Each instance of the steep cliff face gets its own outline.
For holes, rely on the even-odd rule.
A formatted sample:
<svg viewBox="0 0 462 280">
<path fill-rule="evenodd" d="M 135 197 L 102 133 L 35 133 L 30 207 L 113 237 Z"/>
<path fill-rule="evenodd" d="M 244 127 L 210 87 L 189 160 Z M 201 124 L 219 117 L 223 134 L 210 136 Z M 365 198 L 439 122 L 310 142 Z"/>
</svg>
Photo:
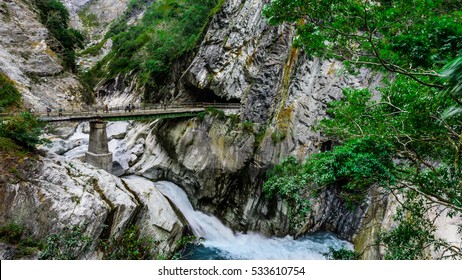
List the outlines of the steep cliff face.
<svg viewBox="0 0 462 280">
<path fill-rule="evenodd" d="M 73 27 L 83 31 L 87 34 L 92 42 L 98 41 L 103 35 L 110 23 L 117 19 L 127 8 L 127 6 L 130 0 L 60 0 L 64 4 L 65 4 L 69 11 L 71 16 L 71 24 Z"/>
<path fill-rule="evenodd" d="M 56 108 L 60 107 L 69 108 L 76 108 L 81 107 L 83 87 L 77 79 L 74 74 L 64 70 L 61 65 L 61 61 L 57 54 L 51 50 L 50 43 L 55 43 L 48 30 L 39 22 L 37 12 L 28 1 L 14 0 L 5 0 L 0 3 L 0 71 L 6 74 L 15 84 L 21 93 L 26 106 L 44 111 L 45 107 Z"/>
<path fill-rule="evenodd" d="M 323 144 L 323 138 L 312 129 L 318 120 L 325 117 L 328 102 L 340 98 L 342 87 L 362 88 L 377 84 L 381 78 L 363 70 L 356 76 L 344 74 L 340 63 L 333 61 L 308 60 L 303 52 L 291 46 L 294 33 L 290 26 L 273 27 L 268 25 L 260 14 L 265 1 L 244 1 L 233 0 L 225 2 L 222 9 L 214 18 L 195 57 L 180 81 L 180 93 L 192 96 L 200 96 L 204 99 L 217 96 L 225 100 L 240 100 L 242 105 L 240 118 L 254 124 L 254 135 L 247 138 L 246 147 L 238 144 L 244 141 L 233 140 L 229 146 L 224 146 L 217 150 L 210 143 L 233 135 L 226 129 L 212 131 L 217 124 L 217 119 L 207 120 L 198 127 L 202 134 L 197 134 L 198 128 L 187 129 L 181 138 L 173 138 L 166 134 L 162 139 L 174 139 L 175 154 L 166 154 L 195 177 L 190 196 L 198 198 L 197 205 L 219 215 L 236 229 L 245 230 L 260 230 L 269 234 L 287 234 L 288 227 L 287 212 L 281 201 L 266 201 L 261 194 L 261 185 L 267 169 L 290 155 L 303 159 L 309 154 L 319 150 Z M 363 205 L 354 211 L 347 211 L 345 206 L 332 191 L 318 201 L 311 218 L 313 222 L 311 230 L 328 229 L 339 233 L 346 238 L 351 238 L 360 224 L 361 217 L 367 207 Z M 142 174 L 147 170 L 168 170 L 161 161 L 142 159 L 136 165 L 144 167 L 135 171 Z M 237 169 L 225 169 L 226 164 L 211 160 L 229 151 L 237 151 L 238 156 L 226 157 Z M 196 166 L 189 165 L 193 156 Z M 162 175 L 174 179 L 168 172 Z M 208 130 L 207 139 L 201 138 Z M 217 168 L 226 172 L 214 172 Z M 210 129 L 205 125 L 211 121 Z M 232 181 L 233 177 L 242 179 Z M 197 166 L 204 170 L 199 172 Z M 260 139 L 254 139 L 259 134 Z"/>
<path fill-rule="evenodd" d="M 145 141 L 161 148 L 141 158 L 130 171 L 153 178 L 168 178 L 184 186 L 199 208 L 218 215 L 233 228 L 241 231 L 256 230 L 269 234 L 288 234 L 289 217 L 282 201 L 265 199 L 261 192 L 261 186 L 267 169 L 290 155 L 301 159 L 329 144 L 313 129 L 319 120 L 326 117 L 327 104 L 342 97 L 342 88 L 375 88 L 384 77 L 362 68 L 357 75 L 348 75 L 339 62 L 308 59 L 303 52 L 291 46 L 294 33 L 290 26 L 272 27 L 267 24 L 260 14 L 265 1 L 229 1 L 225 2 L 221 10 L 212 20 L 202 43 L 191 64 L 180 79 L 179 94 L 205 100 L 217 97 L 232 101 L 238 100 L 242 103 L 240 119 L 253 122 L 254 135 L 242 134 L 236 137 L 232 129 L 215 118 L 207 118 L 200 124 L 171 123 L 154 128 L 157 141 Z M 384 248 L 376 246 L 378 233 L 388 231 L 396 226 L 393 216 L 399 203 L 384 190 L 373 188 L 363 203 L 351 209 L 339 196 L 333 187 L 312 201 L 312 209 L 305 226 L 298 234 L 323 230 L 329 230 L 357 243 L 357 250 L 364 253 L 364 258 L 383 258 Z M 457 244 L 461 237 L 452 233 L 459 223 L 457 218 L 449 219 L 440 214 L 436 220 L 440 228 L 449 227 L 448 233 L 438 229 L 436 236 Z M 233 139 L 227 145 L 213 146 L 223 139 Z M 437 258 L 439 253 L 429 251 L 429 255 Z M 225 161 L 216 160 L 225 155 Z M 171 133 L 180 129 L 183 133 Z M 213 129 L 218 125 L 222 129 Z M 432 218 L 436 214 L 428 213 Z"/>
</svg>

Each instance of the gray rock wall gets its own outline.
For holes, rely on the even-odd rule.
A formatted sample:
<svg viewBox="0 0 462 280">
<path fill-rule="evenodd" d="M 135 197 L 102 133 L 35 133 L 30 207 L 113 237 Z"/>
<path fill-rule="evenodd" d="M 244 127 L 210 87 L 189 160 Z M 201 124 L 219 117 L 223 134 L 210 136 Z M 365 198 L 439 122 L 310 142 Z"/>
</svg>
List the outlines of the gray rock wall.
<svg viewBox="0 0 462 280">
<path fill-rule="evenodd" d="M 364 70 L 355 76 L 346 74 L 340 62 L 307 58 L 303 51 L 292 48 L 291 44 L 294 34 L 292 26 L 286 25 L 275 27 L 269 26 L 261 14 L 262 6 L 269 1 L 247 0 L 228 0 L 212 21 L 197 54 L 181 79 L 180 89 L 185 92 L 192 91 L 196 94 L 212 94 L 228 100 L 241 100 L 240 118 L 254 123 L 254 134 L 263 130 L 264 136 L 260 143 L 255 143 L 255 137 L 248 137 L 246 149 L 235 138 L 226 146 L 214 149 L 212 144 L 233 134 L 229 129 L 213 130 L 213 126 L 223 126 L 215 119 L 206 119 L 199 128 L 189 130 L 179 139 L 166 135 L 161 138 L 176 140 L 174 157 L 181 169 L 188 170 L 188 178 L 193 177 L 194 187 L 190 194 L 198 199 L 198 207 L 214 212 L 234 227 L 241 230 L 260 230 L 269 234 L 287 234 L 288 227 L 287 212 L 280 200 L 268 201 L 262 197 L 261 186 L 267 169 L 290 155 L 295 156 L 301 160 L 310 154 L 319 151 L 324 140 L 312 127 L 325 116 L 328 102 L 341 98 L 343 87 L 362 88 L 377 84 L 381 77 Z M 346 238 L 352 238 L 361 223 L 361 217 L 368 205 L 363 205 L 354 211 L 347 211 L 343 202 L 331 191 L 318 201 L 310 218 L 314 222 L 309 230 L 326 229 L 339 233 Z M 225 156 L 237 169 L 228 169 L 222 174 L 210 171 L 225 167 L 212 160 L 230 151 L 238 151 L 238 157 Z M 190 158 L 206 172 L 202 172 L 189 165 Z M 142 159 L 137 165 L 146 168 L 146 162 Z M 209 139 L 203 139 L 197 132 L 207 135 Z M 153 166 L 159 166 L 156 161 L 149 161 Z M 170 170 L 162 165 L 161 170 Z M 222 199 L 219 194 L 226 194 Z M 229 178 L 240 178 L 233 181 Z M 154 145 L 164 145 L 160 142 Z"/>
<path fill-rule="evenodd" d="M 53 41 L 47 29 L 39 22 L 37 13 L 28 1 L 14 0 L 3 0 L 0 4 L 0 71 L 6 74 L 15 84 L 21 93 L 26 106 L 43 112 L 48 105 L 52 108 L 80 108 L 82 100 L 81 95 L 84 90 L 75 75 L 63 70 L 59 56 L 51 50 L 50 45 Z"/>
<path fill-rule="evenodd" d="M 39 164 L 28 178 L 23 178 L 14 183 L 0 185 L 0 225 L 15 223 L 25 228 L 23 238 L 31 237 L 36 240 L 43 240 L 52 234 L 60 233 L 65 227 L 69 228 L 75 225 L 82 227 L 85 235 L 90 237 L 93 248 L 79 257 L 93 260 L 103 258 L 103 253 L 97 245 L 100 239 L 107 240 L 120 237 L 130 225 L 136 225 L 140 230 L 140 235 L 158 242 L 151 244 L 153 257 L 160 255 L 170 258 L 178 245 L 177 241 L 181 238 L 185 230 L 185 223 L 183 217 L 178 217 L 174 208 L 154 187 L 143 187 L 129 180 L 125 181 L 104 171 L 100 170 L 76 160 L 71 161 L 42 148 L 42 153 L 49 153 L 47 157 L 38 160 L 35 164 Z M 10 248 L 4 252 L 5 258 L 14 258 L 16 254 Z"/>
</svg>

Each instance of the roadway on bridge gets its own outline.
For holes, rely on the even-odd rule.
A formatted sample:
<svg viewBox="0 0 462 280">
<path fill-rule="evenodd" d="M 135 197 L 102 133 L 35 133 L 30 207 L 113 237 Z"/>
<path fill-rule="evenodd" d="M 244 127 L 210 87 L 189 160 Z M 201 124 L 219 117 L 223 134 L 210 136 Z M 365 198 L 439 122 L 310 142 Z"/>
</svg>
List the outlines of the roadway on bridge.
<svg viewBox="0 0 462 280">
<path fill-rule="evenodd" d="M 189 117 L 194 116 L 201 112 L 205 111 L 209 107 L 225 110 L 239 110 L 241 104 L 235 103 L 200 103 L 196 104 L 178 104 L 167 106 L 154 105 L 135 108 L 128 110 L 125 108 L 120 107 L 110 108 L 106 111 L 104 107 L 94 108 L 89 108 L 80 110 L 64 111 L 60 112 L 55 110 L 48 114 L 45 112 L 38 113 L 39 119 L 46 122 L 77 122 L 103 120 L 108 121 L 135 120 L 144 120 L 164 118 L 170 118 Z"/>
</svg>

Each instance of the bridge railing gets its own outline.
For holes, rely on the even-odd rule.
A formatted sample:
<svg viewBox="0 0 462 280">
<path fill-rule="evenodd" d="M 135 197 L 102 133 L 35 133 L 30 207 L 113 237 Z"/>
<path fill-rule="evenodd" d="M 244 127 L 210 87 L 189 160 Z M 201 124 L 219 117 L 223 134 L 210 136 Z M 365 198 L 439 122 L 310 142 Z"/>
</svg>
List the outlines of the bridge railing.
<svg viewBox="0 0 462 280">
<path fill-rule="evenodd" d="M 109 107 L 101 106 L 87 106 L 77 109 L 64 110 L 54 109 L 50 112 L 42 111 L 36 111 L 32 113 L 41 117 L 60 117 L 83 116 L 96 115 L 94 114 L 103 115 L 126 114 L 131 114 L 156 110 L 160 110 L 171 111 L 175 109 L 187 108 L 196 109 L 214 107 L 218 109 L 240 109 L 240 103 L 216 103 L 194 102 L 187 102 L 185 103 L 175 103 L 171 104 L 153 103 L 145 103 L 140 105 L 114 106 Z M 0 114 L 0 116 L 7 116 L 10 114 Z"/>
</svg>

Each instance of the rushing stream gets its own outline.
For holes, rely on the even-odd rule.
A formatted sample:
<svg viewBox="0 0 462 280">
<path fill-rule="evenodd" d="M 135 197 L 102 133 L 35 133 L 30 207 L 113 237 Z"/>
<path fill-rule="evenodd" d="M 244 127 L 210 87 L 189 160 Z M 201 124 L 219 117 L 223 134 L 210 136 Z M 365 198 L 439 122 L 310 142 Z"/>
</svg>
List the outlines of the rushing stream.
<svg viewBox="0 0 462 280">
<path fill-rule="evenodd" d="M 229 228 L 222 224 L 216 217 L 194 210 L 183 190 L 171 182 L 162 181 L 155 183 L 156 187 L 178 207 L 188 221 L 193 232 L 197 237 L 201 237 L 205 240 L 201 244 L 193 248 L 187 252 L 186 258 L 191 259 L 253 259 L 257 260 L 270 259 L 325 259 L 323 253 L 327 253 L 330 247 L 337 249 L 343 248 L 352 249 L 352 245 L 345 241 L 340 240 L 330 233 L 319 233 L 295 240 L 289 236 L 282 238 L 273 237 L 269 238 L 257 233 L 235 233 Z"/>
<path fill-rule="evenodd" d="M 236 233 L 221 223 L 218 218 L 199 211 L 194 210 L 185 192 L 175 184 L 165 181 L 161 181 L 154 184 L 161 193 L 172 201 L 184 215 L 196 237 L 200 237 L 203 242 L 196 246 L 192 246 L 183 256 L 188 259 L 253 259 L 257 260 L 268 259 L 325 259 L 324 253 L 328 252 L 330 247 L 337 249 L 343 248 L 352 249 L 352 245 L 335 237 L 335 235 L 328 233 L 319 233 L 303 237 L 296 240 L 289 236 L 281 238 L 273 237 L 266 237 L 258 233 Z M 88 148 L 88 134 L 83 132 L 84 124 L 80 124 L 73 135 L 65 142 L 69 144 L 75 142 L 70 150 L 63 155 L 71 159 L 83 155 Z M 115 160 L 127 161 L 124 157 L 125 150 L 122 140 L 113 139 L 109 145 L 110 151 L 114 153 Z M 124 178 L 137 186 L 140 192 L 147 190 L 153 186 L 153 182 L 140 176 L 131 175 Z"/>
</svg>

